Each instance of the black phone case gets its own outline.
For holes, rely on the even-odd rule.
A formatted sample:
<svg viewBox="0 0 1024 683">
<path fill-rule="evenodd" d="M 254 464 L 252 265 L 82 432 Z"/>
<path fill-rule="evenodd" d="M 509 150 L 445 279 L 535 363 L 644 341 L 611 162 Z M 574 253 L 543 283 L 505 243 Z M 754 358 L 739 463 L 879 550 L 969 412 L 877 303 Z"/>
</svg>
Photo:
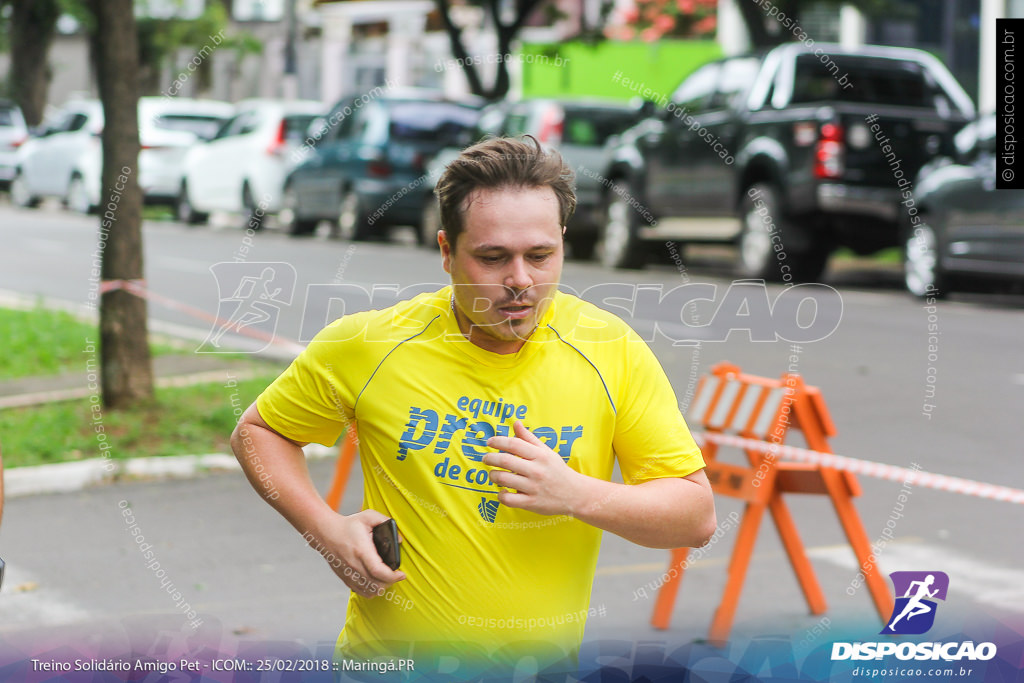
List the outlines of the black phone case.
<svg viewBox="0 0 1024 683">
<path fill-rule="evenodd" d="M 393 570 L 397 570 L 400 565 L 400 552 L 397 525 L 393 518 L 388 520 L 374 527 L 372 533 L 374 544 L 379 555 L 385 564 Z"/>
</svg>

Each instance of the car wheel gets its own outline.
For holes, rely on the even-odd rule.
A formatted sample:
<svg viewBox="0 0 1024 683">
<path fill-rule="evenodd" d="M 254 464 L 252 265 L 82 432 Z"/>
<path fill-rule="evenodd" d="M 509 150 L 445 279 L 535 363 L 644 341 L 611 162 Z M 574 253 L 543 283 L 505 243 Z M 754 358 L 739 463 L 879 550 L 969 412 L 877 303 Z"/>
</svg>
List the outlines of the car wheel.
<svg viewBox="0 0 1024 683">
<path fill-rule="evenodd" d="M 178 220 L 189 225 L 196 225 L 204 223 L 208 220 L 208 214 L 196 211 L 190 201 L 187 184 L 184 181 L 181 186 L 175 202 L 175 213 Z"/>
<path fill-rule="evenodd" d="M 438 232 L 441 228 L 440 211 L 437 200 L 432 195 L 425 201 L 421 214 L 421 218 L 419 227 L 417 234 L 420 245 L 430 249 L 437 250 L 439 246 L 438 241 Z"/>
<path fill-rule="evenodd" d="M 359 196 L 354 189 L 350 188 L 343 191 L 339 209 L 339 215 L 336 225 L 337 229 L 333 236 L 343 240 L 364 240 L 369 237 L 370 229 L 368 218 L 363 210 Z"/>
<path fill-rule="evenodd" d="M 635 196 L 629 184 L 619 180 L 612 185 L 606 208 L 605 219 L 596 245 L 596 249 L 600 262 L 607 267 L 638 269 L 645 265 L 646 257 L 645 247 L 638 235 L 639 227 L 637 211 L 627 199 Z"/>
<path fill-rule="evenodd" d="M 744 278 L 761 279 L 777 282 L 784 281 L 810 282 L 818 280 L 824 271 L 831 251 L 827 244 L 808 229 L 792 220 L 785 212 L 778 197 L 778 192 L 772 185 L 756 184 L 745 193 L 741 207 L 741 226 L 737 244 L 737 273 Z M 776 244 L 782 245 L 777 251 Z"/>
<path fill-rule="evenodd" d="M 258 204 L 252 194 L 249 183 L 245 182 L 242 189 L 242 204 L 246 218 L 245 228 L 258 231 L 263 229 L 266 210 L 266 207 Z"/>
<path fill-rule="evenodd" d="M 93 212 L 94 208 L 89 198 L 87 189 L 84 180 L 80 174 L 76 173 L 72 177 L 69 183 L 66 200 L 66 204 L 69 209 L 77 213 L 84 214 L 89 214 Z"/>
<path fill-rule="evenodd" d="M 937 299 L 945 298 L 948 293 L 948 279 L 941 268 L 939 240 L 933 228 L 925 222 L 921 222 L 912 231 L 908 231 L 904 244 L 903 272 L 906 289 L 915 297 L 933 297 Z"/>
<path fill-rule="evenodd" d="M 297 194 L 293 188 L 290 186 L 284 189 L 282 197 L 282 208 L 278 215 L 278 217 L 283 227 L 293 236 L 308 236 L 314 234 L 318 221 L 298 218 L 298 203 Z"/>
<path fill-rule="evenodd" d="M 9 190 L 12 203 L 21 208 L 34 208 L 38 206 L 40 201 L 39 197 L 32 194 L 20 170 L 12 180 Z"/>
</svg>

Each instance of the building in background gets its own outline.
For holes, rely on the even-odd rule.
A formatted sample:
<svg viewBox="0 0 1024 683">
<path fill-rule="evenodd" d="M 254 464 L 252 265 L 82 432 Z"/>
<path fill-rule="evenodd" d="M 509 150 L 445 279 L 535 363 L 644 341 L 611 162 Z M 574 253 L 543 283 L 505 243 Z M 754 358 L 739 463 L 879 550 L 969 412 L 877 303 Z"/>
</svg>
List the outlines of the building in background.
<svg viewBox="0 0 1024 683">
<path fill-rule="evenodd" d="M 365 92 L 387 82 L 402 86 L 437 88 L 454 97 L 467 94 L 469 89 L 465 76 L 453 59 L 448 36 L 445 32 L 434 0 L 316 0 L 316 9 L 320 17 L 321 33 L 320 99 L 330 102 L 345 94 Z M 584 21 L 595 22 L 600 0 L 551 0 L 556 11 L 543 5 L 529 17 L 518 36 L 520 42 L 556 43 L 579 34 Z M 494 56 L 497 50 L 494 32 L 488 29 L 486 14 L 479 6 L 454 4 L 451 11 L 452 21 L 463 29 L 463 39 L 470 56 Z M 484 83 L 493 81 L 496 65 L 485 60 L 479 67 Z M 519 81 L 517 63 L 510 62 L 514 93 Z"/>
<path fill-rule="evenodd" d="M 345 94 L 365 92 L 385 83 L 442 89 L 453 97 L 468 92 L 465 76 L 454 61 L 433 0 L 169 0 L 146 0 L 137 4 L 140 16 L 195 18 L 212 2 L 230 4 L 229 36 L 245 32 L 260 49 L 248 51 L 216 47 L 202 52 L 206 78 L 190 77 L 189 65 L 202 47 L 182 47 L 163 65 L 159 78 L 161 92 L 236 101 L 250 97 L 278 97 L 312 99 L 332 103 Z M 882 18 L 867 18 L 850 5 L 812 4 L 802 11 L 801 26 L 817 42 L 837 41 L 848 47 L 869 43 L 922 48 L 939 56 L 986 113 L 995 106 L 995 17 L 1024 17 L 1024 0 L 893 0 L 895 9 Z M 50 56 L 53 74 L 49 102 L 56 107 L 72 97 L 96 96 L 94 80 L 89 72 L 88 41 L 75 21 L 66 16 L 60 20 Z M 598 23 L 601 0 L 551 0 L 556 13 L 543 6 L 528 20 L 518 37 L 519 43 L 558 45 Z M 496 42 L 480 6 L 455 4 L 452 19 L 464 29 L 464 40 L 471 55 L 494 55 Z M 718 0 L 716 41 L 725 55 L 748 50 L 749 42 L 736 3 L 751 0 Z M 514 94 L 521 93 L 524 78 L 522 62 L 510 63 Z M 495 65 L 479 65 L 484 82 L 493 80 Z M 615 0 L 618 14 L 635 0 Z M 0 53 L 0 73 L 9 67 L 9 57 Z"/>
</svg>

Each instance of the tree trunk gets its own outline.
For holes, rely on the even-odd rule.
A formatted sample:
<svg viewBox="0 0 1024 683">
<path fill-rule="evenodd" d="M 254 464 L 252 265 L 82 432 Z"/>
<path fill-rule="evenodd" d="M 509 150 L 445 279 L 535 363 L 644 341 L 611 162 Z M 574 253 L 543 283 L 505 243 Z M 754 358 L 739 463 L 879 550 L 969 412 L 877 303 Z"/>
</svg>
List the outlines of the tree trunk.
<svg viewBox="0 0 1024 683">
<path fill-rule="evenodd" d="M 109 408 L 122 408 L 153 394 L 153 378 L 147 331 L 147 307 L 145 299 L 126 287 L 125 283 L 142 280 L 144 271 L 141 226 L 142 195 L 138 180 L 139 139 L 137 113 L 138 103 L 138 43 L 132 0 L 89 0 L 96 19 L 96 32 L 93 45 L 99 90 L 104 112 L 102 191 L 100 213 L 100 238 L 103 249 L 100 313 L 100 332 L 103 402 Z"/>
<path fill-rule="evenodd" d="M 56 0 L 13 0 L 10 21 L 11 72 L 10 81 L 13 100 L 20 106 L 28 126 L 36 126 L 41 123 L 47 102 L 48 88 L 51 76 L 48 60 L 48 53 L 55 34 L 57 20 L 60 13 Z"/>
<path fill-rule="evenodd" d="M 462 66 L 463 71 L 466 76 L 471 94 L 483 97 L 483 86 L 478 72 L 462 42 L 462 29 L 455 25 L 450 16 L 450 4 L 448 0 L 436 0 L 441 19 L 448 37 L 453 56 Z"/>
<path fill-rule="evenodd" d="M 440 15 L 448 37 L 453 55 L 462 66 L 472 93 L 490 100 L 499 100 L 506 96 L 511 86 L 506 60 L 502 59 L 496 65 L 495 83 L 489 88 L 484 85 L 477 69 L 462 40 L 462 30 L 450 20 L 450 0 L 436 0 Z M 542 0 L 516 0 L 516 16 L 509 25 L 502 23 L 500 15 L 500 3 L 496 0 L 487 0 L 485 7 L 495 27 L 498 53 L 502 55 L 509 54 L 512 42 L 531 13 L 541 4 Z"/>
</svg>

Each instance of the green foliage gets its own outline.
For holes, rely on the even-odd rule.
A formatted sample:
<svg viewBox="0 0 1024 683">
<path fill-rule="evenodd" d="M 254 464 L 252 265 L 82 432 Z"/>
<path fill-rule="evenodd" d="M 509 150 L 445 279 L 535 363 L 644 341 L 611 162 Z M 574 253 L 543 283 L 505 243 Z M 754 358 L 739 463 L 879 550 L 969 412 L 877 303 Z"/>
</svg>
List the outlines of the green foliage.
<svg viewBox="0 0 1024 683">
<path fill-rule="evenodd" d="M 4 353 L 0 355 L 0 381 L 24 377 L 61 374 L 67 372 L 85 372 L 87 357 L 84 352 L 88 340 L 95 344 L 100 337 L 96 323 L 84 321 L 67 312 L 38 307 L 32 310 L 20 310 L 0 308 L 0 339 L 4 339 Z M 164 355 L 177 352 L 166 345 L 150 344 L 153 355 Z"/>
<path fill-rule="evenodd" d="M 102 412 L 102 430 L 109 438 L 115 458 L 214 452 L 226 452 L 228 438 L 237 418 L 236 410 L 246 408 L 278 374 L 277 365 L 239 363 L 250 356 L 226 355 L 221 360 L 237 364 L 238 369 L 262 373 L 257 379 L 237 381 L 237 387 L 226 387 L 229 376 L 225 371 L 225 381 L 179 388 L 157 389 L 154 399 L 137 403 L 128 409 Z M 0 338 L 5 341 L 4 354 L 0 355 L 0 381 L 65 373 L 80 373 L 84 385 L 88 361 L 98 362 L 94 351 L 86 352 L 88 344 L 95 346 L 99 337 L 96 323 L 84 321 L 67 312 L 38 308 L 31 310 L 0 309 Z M 0 410 L 0 434 L 6 467 L 99 457 L 92 401 L 88 398 L 35 406 Z M 167 345 L 151 344 L 153 355 L 164 355 L 182 352 Z"/>
<path fill-rule="evenodd" d="M 95 18 L 86 0 L 56 0 L 61 13 L 69 15 L 76 20 L 86 33 L 91 33 L 95 28 Z"/>
<path fill-rule="evenodd" d="M 3 444 L 4 464 L 6 468 L 102 457 L 97 438 L 98 424 L 111 448 L 107 451 L 113 459 L 222 452 L 229 452 L 229 437 L 240 414 L 277 375 L 269 373 L 254 379 L 239 381 L 236 387 L 228 387 L 225 382 L 177 388 L 156 389 L 155 399 L 138 403 L 125 410 L 102 412 L 97 422 L 88 399 L 60 402 L 37 406 L 0 411 L 0 440 Z"/>
<path fill-rule="evenodd" d="M 233 50 L 240 54 L 257 54 L 262 52 L 262 43 L 252 35 L 244 31 L 231 35 L 226 35 L 229 18 L 225 5 L 219 3 L 209 3 L 201 15 L 195 19 L 159 18 L 143 15 L 138 18 L 137 23 L 139 38 L 140 63 L 152 73 L 157 73 L 179 48 L 191 48 L 197 51 L 217 49 Z M 209 77 L 209 65 L 204 61 L 197 70 L 200 78 L 205 82 Z M 137 0 L 137 3 L 145 4 L 145 0 Z"/>
<path fill-rule="evenodd" d="M 9 37 L 10 29 L 10 16 L 12 9 L 8 2 L 4 0 L 0 0 L 0 53 L 7 53 L 10 49 L 10 41 Z M 0 80 L 0 95 L 4 94 L 7 78 Z"/>
<path fill-rule="evenodd" d="M 229 14 L 223 2 L 209 2 L 202 14 L 194 19 L 160 18 L 151 16 L 150 0 L 135 0 L 139 45 L 140 66 L 156 75 L 178 48 L 194 48 L 197 52 L 206 46 L 232 50 L 240 55 L 259 54 L 263 51 L 263 44 L 249 32 L 241 31 L 228 35 Z M 36 0 L 52 3 L 60 14 L 71 16 L 80 26 L 83 32 L 89 34 L 95 31 L 95 18 L 86 0 Z M 12 0 L 0 0 L 0 53 L 10 50 L 10 20 Z M 9 77 L 0 81 L 0 95 L 9 94 Z M 199 65 L 200 78 L 204 77 L 208 67 Z M 220 40 L 214 41 L 216 35 Z"/>
<path fill-rule="evenodd" d="M 66 312 L 38 309 L 30 311 L 25 311 L 0 308 L 0 339 L 4 340 L 4 353 L 0 355 L 0 378 L 8 379 L 35 375 L 56 374 L 68 371 L 85 371 L 85 357 L 82 353 L 88 339 L 94 342 L 98 339 L 97 325 L 83 322 Z"/>
<path fill-rule="evenodd" d="M 140 40 L 140 62 L 159 66 L 164 59 L 180 47 L 187 46 L 201 47 L 210 42 L 211 38 L 224 31 L 227 25 L 227 16 L 223 5 L 216 3 L 208 6 L 198 18 L 189 20 L 174 18 L 169 19 L 140 16 L 137 21 Z"/>
</svg>

